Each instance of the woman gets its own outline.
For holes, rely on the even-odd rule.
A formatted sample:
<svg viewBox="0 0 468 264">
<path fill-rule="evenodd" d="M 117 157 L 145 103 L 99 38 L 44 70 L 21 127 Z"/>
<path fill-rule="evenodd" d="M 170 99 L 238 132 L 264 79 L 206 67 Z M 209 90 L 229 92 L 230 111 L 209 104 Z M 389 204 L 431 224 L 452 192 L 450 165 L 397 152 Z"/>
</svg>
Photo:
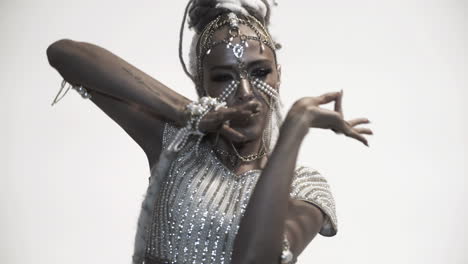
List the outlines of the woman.
<svg viewBox="0 0 468 264">
<path fill-rule="evenodd" d="M 150 181 L 139 219 L 133 263 L 293 263 L 317 233 L 327 236 L 335 236 L 337 229 L 334 200 L 326 180 L 315 170 L 303 167 L 296 168 L 296 160 L 300 144 L 310 128 L 331 129 L 367 144 L 364 134 L 372 134 L 371 129 L 355 127 L 370 122 L 364 118 L 344 121 L 342 109 L 342 92 L 332 92 L 316 97 L 305 97 L 296 101 L 283 120 L 280 114 L 279 88 L 281 71 L 276 58 L 277 43 L 273 41 L 267 28 L 272 4 L 264 0 L 195 0 L 189 2 L 184 18 L 189 14 L 189 26 L 195 30 L 188 70 L 182 60 L 185 71 L 195 84 L 200 100 L 192 102 L 106 50 L 91 44 L 66 40 L 57 41 L 47 49 L 50 64 L 57 69 L 64 79 L 85 98 L 89 98 L 128 133 L 146 153 L 151 169 Z M 330 102 L 335 102 L 334 112 L 319 106 Z"/>
</svg>

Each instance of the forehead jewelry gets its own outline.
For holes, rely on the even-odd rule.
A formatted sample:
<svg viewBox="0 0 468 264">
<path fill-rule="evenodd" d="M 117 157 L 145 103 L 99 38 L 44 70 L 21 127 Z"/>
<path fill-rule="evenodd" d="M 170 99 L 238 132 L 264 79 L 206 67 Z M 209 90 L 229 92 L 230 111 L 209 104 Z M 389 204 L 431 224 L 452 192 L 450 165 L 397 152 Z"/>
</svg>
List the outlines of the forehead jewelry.
<svg viewBox="0 0 468 264">
<path fill-rule="evenodd" d="M 229 27 L 230 27 L 228 32 L 229 36 L 229 41 L 227 45 L 226 46 L 228 49 L 232 49 L 232 51 L 236 58 L 239 60 L 241 59 L 243 55 L 245 50 L 248 46 L 247 39 L 245 35 L 241 35 L 240 33 L 239 26 L 239 20 L 236 14 L 230 12 L 228 16 L 229 20 Z M 241 41 L 240 43 L 234 44 L 233 43 L 234 38 L 236 38 L 239 37 Z"/>
<path fill-rule="evenodd" d="M 248 78 L 248 76 L 243 58 L 245 51 L 249 46 L 249 41 L 259 41 L 260 52 L 263 53 L 266 45 L 274 51 L 276 50 L 274 43 L 266 28 L 254 17 L 250 16 L 244 16 L 240 19 L 236 14 L 231 12 L 232 13 L 221 15 L 219 16 L 207 25 L 201 34 L 197 46 L 197 60 L 198 84 L 199 94 L 206 94 L 206 90 L 203 90 L 202 86 L 203 82 L 203 67 L 202 63 L 205 56 L 211 54 L 213 48 L 219 45 L 225 45 L 226 48 L 231 50 L 238 62 L 237 68 L 239 69 L 240 77 L 242 80 Z M 227 35 L 224 39 L 217 41 L 213 40 L 215 32 L 224 27 L 228 27 L 227 31 Z M 254 32 L 255 36 L 251 36 L 244 34 L 240 31 L 240 25 L 244 25 L 250 28 Z M 234 42 L 235 38 L 239 40 L 237 43 Z"/>
<path fill-rule="evenodd" d="M 259 78 L 253 78 L 249 76 L 243 57 L 245 51 L 249 46 L 248 40 L 254 39 L 260 42 L 260 52 L 264 52 L 264 44 L 275 50 L 272 40 L 265 28 L 255 18 L 251 17 L 252 21 L 248 17 L 245 19 L 240 19 L 236 14 L 231 12 L 226 16 L 219 16 L 207 26 L 201 36 L 199 44 L 199 61 L 198 63 L 200 72 L 198 76 L 201 76 L 202 66 L 202 60 L 204 55 L 209 55 L 215 46 L 225 43 L 227 49 L 230 49 L 237 60 L 237 67 L 240 79 L 249 79 L 252 86 L 258 89 L 268 96 L 276 100 L 278 99 L 278 94 L 276 90 Z M 233 80 L 223 91 L 221 95 L 217 98 L 222 102 L 225 102 L 230 94 L 232 94 L 237 88 L 240 83 L 240 80 Z M 228 33 L 226 38 L 222 41 L 214 42 L 212 40 L 215 31 L 224 26 L 228 26 Z M 240 32 L 240 23 L 249 26 L 255 33 L 258 37 L 248 36 Z M 239 39 L 239 43 L 234 43 L 234 39 Z M 260 30 L 255 26 L 256 24 L 260 29 Z"/>
</svg>

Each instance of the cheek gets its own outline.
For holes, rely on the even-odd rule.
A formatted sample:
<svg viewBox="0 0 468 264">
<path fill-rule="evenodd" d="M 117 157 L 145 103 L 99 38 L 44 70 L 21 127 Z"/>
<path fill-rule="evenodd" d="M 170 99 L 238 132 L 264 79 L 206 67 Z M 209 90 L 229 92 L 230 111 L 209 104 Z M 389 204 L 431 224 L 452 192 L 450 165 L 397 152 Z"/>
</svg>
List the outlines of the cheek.
<svg viewBox="0 0 468 264">
<path fill-rule="evenodd" d="M 276 89 L 278 89 L 278 85 L 279 77 L 278 79 L 278 74 L 276 71 L 270 74 L 269 74 L 265 80 L 265 82 L 269 84 L 272 87 Z"/>
<path fill-rule="evenodd" d="M 203 86 L 207 96 L 213 97 L 217 97 L 221 95 L 221 94 L 225 88 L 226 87 L 217 83 L 209 82 L 205 81 Z"/>
<path fill-rule="evenodd" d="M 255 94 L 259 101 L 261 101 L 265 109 L 265 113 L 267 109 L 268 111 L 269 106 L 270 98 L 264 93 L 259 90 L 260 89 L 254 88 L 255 90 Z"/>
</svg>

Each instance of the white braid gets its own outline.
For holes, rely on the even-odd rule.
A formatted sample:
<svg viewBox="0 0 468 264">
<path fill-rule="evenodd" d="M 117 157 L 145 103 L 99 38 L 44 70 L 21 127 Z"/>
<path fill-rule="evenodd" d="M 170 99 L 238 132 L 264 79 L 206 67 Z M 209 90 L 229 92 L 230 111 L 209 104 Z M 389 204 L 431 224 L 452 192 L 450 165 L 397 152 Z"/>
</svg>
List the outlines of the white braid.
<svg viewBox="0 0 468 264">
<path fill-rule="evenodd" d="M 217 4 L 216 4 L 215 8 L 225 8 L 233 12 L 238 12 L 244 15 L 252 15 L 246 8 L 253 10 L 263 18 L 265 19 L 269 9 L 271 13 L 272 8 L 277 5 L 277 0 L 216 0 Z M 188 69 L 192 76 L 194 76 L 196 80 L 198 72 L 197 73 L 196 49 L 197 45 L 200 35 L 195 33 L 192 39 L 189 52 L 189 62 Z"/>
<path fill-rule="evenodd" d="M 230 10 L 234 12 L 238 12 L 244 15 L 249 15 L 249 11 L 245 8 L 247 7 L 252 10 L 255 10 L 261 17 L 265 19 L 267 15 L 268 11 L 272 6 L 276 5 L 276 1 L 272 0 L 263 1 L 261 0 L 217 0 L 218 4 L 217 3 L 216 8 L 225 8 Z"/>
</svg>

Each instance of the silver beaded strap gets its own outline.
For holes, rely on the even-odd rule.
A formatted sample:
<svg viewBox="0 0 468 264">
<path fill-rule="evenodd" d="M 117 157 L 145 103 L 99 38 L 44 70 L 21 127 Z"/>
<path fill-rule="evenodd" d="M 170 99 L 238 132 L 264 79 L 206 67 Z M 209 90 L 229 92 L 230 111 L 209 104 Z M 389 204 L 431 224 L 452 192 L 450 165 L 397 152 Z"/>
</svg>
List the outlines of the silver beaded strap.
<svg viewBox="0 0 468 264">
<path fill-rule="evenodd" d="M 76 86 L 70 84 L 65 81 L 67 80 L 63 80 L 61 84 L 60 89 L 53 101 L 51 105 L 53 106 L 54 105 L 60 101 L 67 93 L 70 89 L 70 88 L 77 91 L 82 97 L 84 99 L 89 99 L 93 97 L 91 95 L 83 86 L 79 85 L 81 86 L 76 85 Z M 61 94 L 63 90 L 68 83 L 68 86 L 64 93 L 62 94 Z"/>
</svg>

